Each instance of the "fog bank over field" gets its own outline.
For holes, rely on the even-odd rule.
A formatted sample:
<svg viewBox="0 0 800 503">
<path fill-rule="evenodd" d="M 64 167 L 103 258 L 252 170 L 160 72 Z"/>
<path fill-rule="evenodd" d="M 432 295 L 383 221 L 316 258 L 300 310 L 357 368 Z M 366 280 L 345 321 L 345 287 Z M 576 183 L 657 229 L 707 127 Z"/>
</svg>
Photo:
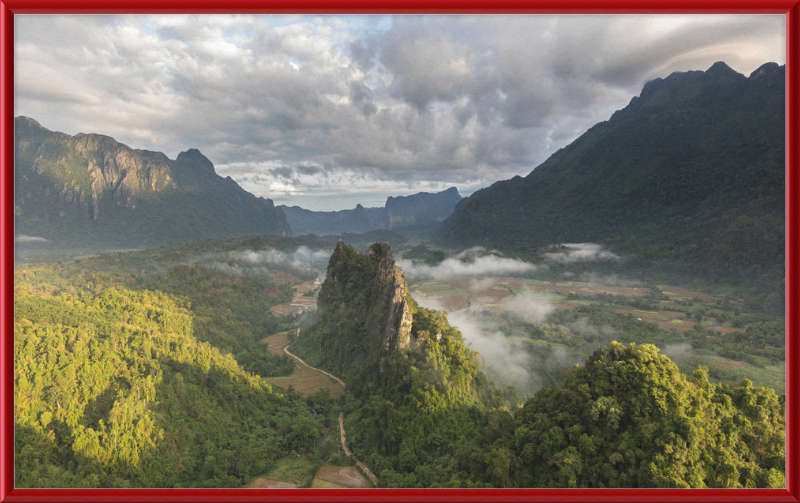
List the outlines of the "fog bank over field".
<svg viewBox="0 0 800 503">
<path fill-rule="evenodd" d="M 198 263 L 236 276 L 249 275 L 272 276 L 271 267 L 278 264 L 286 265 L 301 271 L 316 271 L 324 273 L 331 253 L 326 250 L 312 250 L 305 246 L 301 246 L 292 252 L 286 252 L 275 250 L 245 250 L 208 254 L 195 258 L 189 262 Z"/>
<path fill-rule="evenodd" d="M 527 335 L 521 332 L 505 332 L 501 330 L 487 330 L 481 327 L 478 321 L 467 308 L 446 313 L 450 324 L 461 332 L 465 343 L 469 348 L 479 353 L 478 359 L 483 362 L 487 375 L 501 386 L 514 385 L 521 393 L 532 393 L 548 384 L 541 374 L 557 372 L 577 363 L 582 363 L 582 359 L 562 348 L 544 349 L 541 354 L 532 353 L 526 343 Z M 530 321 L 542 322 L 554 308 L 545 302 L 524 299 L 516 297 L 502 304 L 506 311 Z M 414 298 L 421 306 L 431 309 L 447 311 L 438 299 L 419 296 Z M 493 280 L 475 280 L 479 286 Z"/>
<path fill-rule="evenodd" d="M 594 243 L 577 243 L 573 244 L 565 243 L 558 247 L 554 246 L 558 251 L 544 254 L 547 260 L 562 263 L 570 263 L 586 261 L 607 260 L 619 260 L 623 258 L 605 249 L 602 245 Z"/>
<path fill-rule="evenodd" d="M 504 257 L 500 252 L 482 247 L 474 247 L 447 258 L 437 265 L 418 264 L 406 259 L 399 259 L 395 262 L 403 269 L 407 277 L 432 278 L 438 279 L 455 276 L 481 276 L 492 275 L 501 276 L 537 270 L 535 265 L 521 260 Z"/>
</svg>

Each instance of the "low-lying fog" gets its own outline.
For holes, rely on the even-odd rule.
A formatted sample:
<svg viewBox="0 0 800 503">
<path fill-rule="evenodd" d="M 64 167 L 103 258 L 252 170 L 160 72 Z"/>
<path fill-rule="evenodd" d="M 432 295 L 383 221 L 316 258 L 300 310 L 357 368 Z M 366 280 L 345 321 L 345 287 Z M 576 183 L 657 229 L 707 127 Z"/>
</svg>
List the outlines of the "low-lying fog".
<svg viewBox="0 0 800 503">
<path fill-rule="evenodd" d="M 532 393 L 547 384 L 542 374 L 553 375 L 575 364 L 583 363 L 587 356 L 560 347 L 543 349 L 540 353 L 528 343 L 528 334 L 484 329 L 476 316 L 482 310 L 473 308 L 448 310 L 439 299 L 423 296 L 412 289 L 413 298 L 422 306 L 447 312 L 450 323 L 459 329 L 467 345 L 480 354 L 486 373 L 500 385 L 512 385 L 524 393 Z M 441 279 L 457 277 L 470 277 L 469 288 L 472 292 L 490 289 L 497 285 L 497 279 L 491 276 L 511 276 L 548 268 L 547 262 L 569 263 L 602 260 L 620 260 L 619 256 L 594 243 L 563 244 L 546 254 L 544 263 L 536 264 L 505 257 L 499 252 L 481 247 L 471 248 L 446 259 L 438 265 L 419 264 L 405 259 L 397 259 L 397 264 L 403 269 L 410 284 L 425 279 Z M 496 311 L 505 312 L 507 316 L 530 322 L 544 323 L 555 308 L 553 304 L 525 296 L 517 295 L 493 300 Z M 611 326 L 593 326 L 584 318 L 565 327 L 570 331 L 585 338 L 608 342 L 618 334 Z M 618 277 L 584 272 L 572 279 L 615 286 L 621 283 Z M 471 300 L 473 305 L 484 305 L 477 293 Z"/>
</svg>

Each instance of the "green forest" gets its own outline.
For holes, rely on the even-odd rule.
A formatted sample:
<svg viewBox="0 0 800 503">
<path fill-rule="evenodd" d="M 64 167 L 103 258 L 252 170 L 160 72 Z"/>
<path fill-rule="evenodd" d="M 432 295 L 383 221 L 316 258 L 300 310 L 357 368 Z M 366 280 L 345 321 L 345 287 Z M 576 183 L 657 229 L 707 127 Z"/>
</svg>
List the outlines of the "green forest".
<svg viewBox="0 0 800 503">
<path fill-rule="evenodd" d="M 321 436 L 339 411 L 327 410 L 327 416 L 312 412 L 314 402 L 319 410 L 331 409 L 333 403 L 322 395 L 311 403 L 291 389 L 272 388 L 261 377 L 287 375 L 294 366 L 288 357 L 275 357 L 257 342 L 267 334 L 287 328 L 292 321 L 271 316 L 269 307 L 291 299 L 293 289 L 287 284 L 276 284 L 270 274 L 312 275 L 281 263 L 271 264 L 271 271 L 237 275 L 224 272 L 217 267 L 237 249 L 274 250 L 274 246 L 259 238 L 229 241 L 207 241 L 152 250 L 107 255 L 71 262 L 15 268 L 15 386 L 16 390 L 15 485 L 19 487 L 242 487 L 255 475 L 265 473 L 282 458 L 297 453 L 319 465 L 331 456 L 332 443 Z M 297 241 L 278 243 L 295 250 Z"/>
</svg>

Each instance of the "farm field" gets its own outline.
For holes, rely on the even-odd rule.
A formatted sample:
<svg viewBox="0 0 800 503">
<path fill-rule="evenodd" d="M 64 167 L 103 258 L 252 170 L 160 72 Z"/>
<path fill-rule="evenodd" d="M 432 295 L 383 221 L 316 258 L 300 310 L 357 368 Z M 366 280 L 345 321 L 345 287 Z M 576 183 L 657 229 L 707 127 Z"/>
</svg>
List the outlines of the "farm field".
<svg viewBox="0 0 800 503">
<path fill-rule="evenodd" d="M 296 289 L 292 301 L 288 303 L 275 305 L 270 308 L 270 312 L 276 316 L 286 316 L 295 315 L 307 311 L 313 310 L 316 306 L 316 298 L 304 295 L 318 288 L 320 284 L 315 281 L 308 281 L 301 283 L 295 287 Z"/>
<path fill-rule="evenodd" d="M 291 386 L 305 397 L 312 395 L 323 388 L 328 388 L 331 398 L 337 399 L 345 393 L 344 387 L 332 378 L 305 364 L 295 360 L 295 365 L 291 376 L 263 378 L 266 383 L 284 388 Z M 259 343 L 268 345 L 268 351 L 277 355 L 285 354 L 283 350 L 289 343 L 288 332 L 281 332 L 262 339 Z"/>
<path fill-rule="evenodd" d="M 303 479 L 308 469 L 311 465 L 311 461 L 305 457 L 298 457 L 292 455 L 277 460 L 275 465 L 270 472 L 257 477 L 245 487 L 250 488 L 297 488 L 303 483 Z"/>
<path fill-rule="evenodd" d="M 369 488 L 370 484 L 359 472 L 355 467 L 349 466 L 343 467 L 326 464 L 318 471 L 312 484 L 312 488 Z"/>
</svg>

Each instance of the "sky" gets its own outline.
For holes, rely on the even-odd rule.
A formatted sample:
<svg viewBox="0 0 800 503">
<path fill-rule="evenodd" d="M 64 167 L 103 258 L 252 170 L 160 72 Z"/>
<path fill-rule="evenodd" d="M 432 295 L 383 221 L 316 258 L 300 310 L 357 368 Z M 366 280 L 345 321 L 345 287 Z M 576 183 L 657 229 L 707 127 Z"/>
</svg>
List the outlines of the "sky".
<svg viewBox="0 0 800 503">
<path fill-rule="evenodd" d="M 29 116 L 48 129 L 73 135 L 80 132 L 105 134 L 133 148 L 160 151 L 173 159 L 181 152 L 195 147 L 213 162 L 218 175 L 233 177 L 244 189 L 282 204 L 321 211 L 383 206 L 387 197 L 439 191 L 455 186 L 464 197 L 497 181 L 529 173 L 548 157 L 637 97 L 645 83 L 676 71 L 705 70 L 719 60 L 746 76 L 766 62 L 785 64 L 785 17 L 781 15 L 513 15 L 15 15 L 15 116 Z"/>
</svg>

